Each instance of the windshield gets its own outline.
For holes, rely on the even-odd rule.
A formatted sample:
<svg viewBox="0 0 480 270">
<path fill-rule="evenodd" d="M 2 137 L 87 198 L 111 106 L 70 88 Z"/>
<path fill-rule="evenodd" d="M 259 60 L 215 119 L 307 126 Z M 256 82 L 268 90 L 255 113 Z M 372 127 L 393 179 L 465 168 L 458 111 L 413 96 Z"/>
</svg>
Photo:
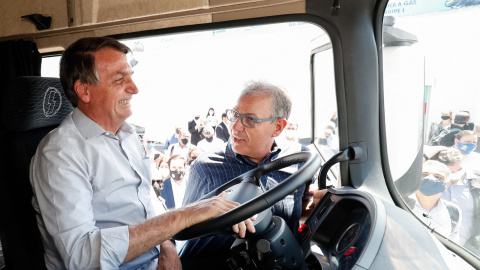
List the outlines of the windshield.
<svg viewBox="0 0 480 270">
<path fill-rule="evenodd" d="M 320 27 L 304 22 L 282 23 L 210 30 L 144 37 L 120 41 L 131 48 L 132 52 L 128 59 L 134 70 L 134 79 L 139 91 L 132 101 L 132 116 L 127 120 L 135 126 L 141 140 L 145 135 L 147 140 L 155 142 L 155 148 L 163 153 L 168 149 L 168 141 L 175 132 L 177 127 L 185 127 L 198 113 L 201 121 L 206 121 L 210 110 L 215 112 L 215 125 L 222 121 L 221 115 L 235 104 L 235 99 L 246 84 L 253 80 L 261 80 L 283 87 L 289 94 L 293 102 L 292 111 L 284 132 L 276 140 L 278 144 L 292 139 L 312 149 L 318 148 L 325 160 L 338 151 L 338 131 L 336 131 L 336 104 L 333 68 L 333 56 L 328 35 Z M 58 77 L 58 65 L 60 56 L 43 58 L 42 67 L 42 77 Z M 320 104 L 315 109 L 315 117 L 322 123 L 312 128 L 312 88 L 319 92 L 316 102 Z M 319 72 L 315 76 L 316 83 L 312 86 L 311 71 L 313 64 Z M 336 176 L 329 175 L 329 185 L 337 185 Z"/>
<path fill-rule="evenodd" d="M 480 125 L 476 125 L 480 120 L 480 76 L 478 75 L 480 59 L 480 37 L 478 33 L 478 23 L 480 15 L 480 1 L 448 1 L 390 1 L 385 12 L 383 24 L 383 58 L 385 121 L 389 165 L 392 178 L 399 194 L 410 209 L 424 224 L 452 242 L 467 249 L 478 256 L 480 244 L 480 188 L 479 182 L 480 158 L 480 149 L 476 147 L 480 133 Z"/>
</svg>

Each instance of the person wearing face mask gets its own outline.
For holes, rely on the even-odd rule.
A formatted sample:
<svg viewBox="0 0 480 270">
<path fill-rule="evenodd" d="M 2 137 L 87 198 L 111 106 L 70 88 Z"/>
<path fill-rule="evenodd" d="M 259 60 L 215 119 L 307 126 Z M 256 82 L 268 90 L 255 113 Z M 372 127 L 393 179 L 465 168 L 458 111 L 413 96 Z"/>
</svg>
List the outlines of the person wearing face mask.
<svg viewBox="0 0 480 270">
<path fill-rule="evenodd" d="M 168 165 L 170 172 L 170 178 L 166 179 L 163 183 L 163 188 L 162 192 L 160 196 L 165 200 L 165 204 L 168 209 L 175 208 L 182 206 L 183 197 L 185 194 L 185 189 L 187 185 L 187 181 L 185 175 L 186 172 L 185 167 L 186 160 L 184 156 L 180 155 L 173 155 L 168 161 Z"/>
<path fill-rule="evenodd" d="M 471 169 L 480 169 L 480 154 L 473 151 L 477 148 L 477 135 L 473 131 L 465 130 L 458 133 L 455 138 L 455 143 L 454 147 L 458 149 L 464 156 L 464 160 L 463 163 L 464 167 Z"/>
<path fill-rule="evenodd" d="M 464 166 L 463 161 L 464 155 L 456 148 L 450 148 L 440 152 L 435 159 L 448 166 L 451 172 L 450 177 L 450 184 L 447 189 L 441 194 L 441 199 L 451 202 L 459 206 L 462 212 L 462 219 L 459 232 L 459 244 L 480 256 L 480 181 L 479 176 L 469 169 Z"/>
<path fill-rule="evenodd" d="M 164 152 L 166 152 L 168 150 L 169 146 L 175 144 L 179 142 L 178 138 L 180 131 L 181 127 L 179 126 L 175 126 L 175 131 L 169 139 L 168 136 L 164 144 Z"/>
<path fill-rule="evenodd" d="M 210 126 L 206 126 L 203 130 L 202 134 L 203 132 L 204 139 L 198 142 L 197 146 L 203 149 L 207 152 L 220 148 L 224 145 L 223 141 L 214 136 L 214 129 Z"/>
<path fill-rule="evenodd" d="M 444 146 L 449 147 L 453 146 L 455 143 L 455 138 L 456 134 L 466 129 L 467 125 L 470 121 L 470 115 L 468 111 L 459 111 L 459 112 L 455 114 L 453 123 L 451 123 L 448 133 L 444 135 L 437 139 L 440 145 Z"/>
<path fill-rule="evenodd" d="M 152 135 L 145 133 L 142 140 L 143 144 L 143 145 L 148 154 L 150 158 L 150 163 L 153 164 L 155 159 L 156 159 L 162 155 L 161 152 L 156 149 L 155 150 L 156 141 L 154 140 Z"/>
<path fill-rule="evenodd" d="M 293 122 L 288 121 L 286 126 L 284 130 L 286 140 L 289 142 L 291 141 L 296 142 L 298 142 L 298 133 L 297 135 L 298 124 Z"/>
<path fill-rule="evenodd" d="M 199 114 L 195 114 L 197 115 L 194 115 L 194 119 L 188 122 L 188 131 L 190 132 L 191 138 L 191 144 L 195 145 L 196 146 L 197 145 L 199 141 L 203 139 L 203 135 L 202 132 L 205 126 L 204 121 L 201 119 Z"/>
<path fill-rule="evenodd" d="M 161 192 L 163 189 L 163 182 L 170 177 L 170 172 L 168 164 L 168 159 L 165 155 L 155 160 L 156 166 L 156 167 L 152 172 L 153 181 L 152 179 L 152 185 L 157 196 L 157 197 L 160 196 Z"/>
<path fill-rule="evenodd" d="M 461 222 L 461 211 L 458 206 L 448 201 L 442 200 L 441 197 L 442 192 L 446 190 L 449 184 L 449 178 L 450 170 L 446 165 L 438 161 L 429 160 L 423 163 L 422 172 L 422 178 L 420 188 L 413 194 L 409 197 L 415 202 L 412 212 L 423 222 L 428 226 L 449 239 L 457 244 L 459 240 L 459 230 Z"/>
<path fill-rule="evenodd" d="M 428 145 L 439 145 L 440 143 L 440 139 L 449 132 L 450 127 L 452 123 L 452 112 L 451 110 L 441 111 L 441 121 L 437 122 L 434 122 L 431 124 L 429 134 L 427 140 Z"/>
<path fill-rule="evenodd" d="M 186 129 L 181 128 L 180 130 L 178 143 L 171 145 L 170 146 L 167 150 L 165 154 L 168 158 L 174 155 L 182 155 L 186 160 L 189 152 L 189 148 L 193 145 L 188 141 L 190 141 L 190 137 L 189 133 L 184 130 Z"/>
</svg>

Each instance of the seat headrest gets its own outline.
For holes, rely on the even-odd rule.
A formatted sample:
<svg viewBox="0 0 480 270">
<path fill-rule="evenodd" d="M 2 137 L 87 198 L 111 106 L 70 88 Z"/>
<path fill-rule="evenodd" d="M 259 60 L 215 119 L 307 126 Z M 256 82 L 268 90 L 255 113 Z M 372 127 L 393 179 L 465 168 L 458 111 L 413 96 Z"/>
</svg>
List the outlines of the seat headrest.
<svg viewBox="0 0 480 270">
<path fill-rule="evenodd" d="M 5 90 L 2 109 L 2 121 L 4 129 L 12 131 L 23 131 L 60 124 L 66 116 L 73 111 L 73 107 L 66 97 L 58 78 L 53 78 L 30 76 L 21 76 L 11 81 Z"/>
</svg>

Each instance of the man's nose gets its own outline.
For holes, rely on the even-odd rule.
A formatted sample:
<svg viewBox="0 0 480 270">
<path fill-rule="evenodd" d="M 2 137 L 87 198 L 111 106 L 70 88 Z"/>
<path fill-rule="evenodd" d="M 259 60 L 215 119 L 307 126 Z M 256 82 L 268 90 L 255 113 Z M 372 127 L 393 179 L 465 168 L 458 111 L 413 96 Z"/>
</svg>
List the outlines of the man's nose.
<svg viewBox="0 0 480 270">
<path fill-rule="evenodd" d="M 230 122 L 230 124 L 232 128 L 232 130 L 239 131 L 241 131 L 245 128 L 241 122 L 241 118 L 239 117 L 238 117 L 235 122 Z"/>
<path fill-rule="evenodd" d="M 131 94 L 137 94 L 139 91 L 136 85 L 131 77 L 130 76 L 129 81 L 126 89 L 126 93 L 127 92 Z"/>
</svg>

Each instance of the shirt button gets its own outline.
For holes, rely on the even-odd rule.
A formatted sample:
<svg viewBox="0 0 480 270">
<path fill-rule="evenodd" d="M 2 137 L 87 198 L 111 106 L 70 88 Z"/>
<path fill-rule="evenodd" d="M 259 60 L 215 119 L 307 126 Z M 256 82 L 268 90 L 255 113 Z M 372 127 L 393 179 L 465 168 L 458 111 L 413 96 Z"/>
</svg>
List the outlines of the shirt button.
<svg viewBox="0 0 480 270">
<path fill-rule="evenodd" d="M 109 136 L 111 134 L 108 132 L 106 132 L 105 135 Z"/>
</svg>

